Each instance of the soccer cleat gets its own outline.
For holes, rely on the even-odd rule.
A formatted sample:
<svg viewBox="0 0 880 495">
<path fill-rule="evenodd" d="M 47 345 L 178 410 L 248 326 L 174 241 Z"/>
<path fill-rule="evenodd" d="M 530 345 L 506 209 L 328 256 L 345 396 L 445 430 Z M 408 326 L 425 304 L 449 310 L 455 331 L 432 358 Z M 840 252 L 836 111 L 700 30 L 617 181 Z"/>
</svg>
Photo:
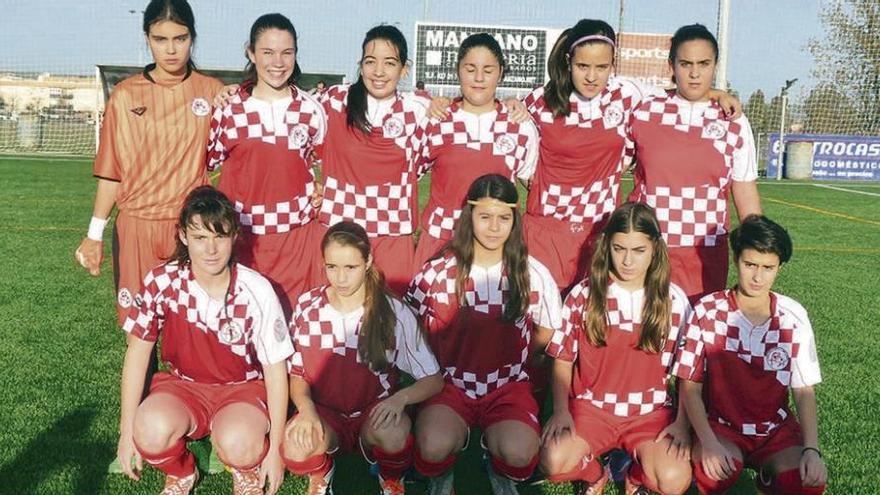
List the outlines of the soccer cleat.
<svg viewBox="0 0 880 495">
<path fill-rule="evenodd" d="M 259 470 L 258 468 L 242 471 L 237 470 L 233 468 L 231 470 L 233 485 L 233 495 L 263 495 Z"/>
<path fill-rule="evenodd" d="M 601 495 L 603 492 L 605 487 L 609 480 L 609 474 L 607 469 L 603 469 L 603 473 L 599 480 L 592 484 L 585 481 L 576 481 L 572 483 L 574 495 Z"/>
<path fill-rule="evenodd" d="M 332 486 L 332 480 L 335 470 L 335 463 L 325 475 L 317 474 L 309 475 L 308 480 L 309 480 L 308 495 L 333 495 Z"/>
<path fill-rule="evenodd" d="M 198 469 L 190 475 L 183 477 L 177 477 L 169 475 L 166 475 L 165 482 L 163 489 L 160 493 L 160 495 L 189 495 L 193 489 L 198 479 Z"/>
<path fill-rule="evenodd" d="M 405 495 L 405 490 L 403 478 L 393 479 L 385 479 L 379 474 L 379 482 L 381 491 L 379 495 Z"/>
<path fill-rule="evenodd" d="M 494 495 L 519 495 L 516 486 L 516 482 L 498 473 L 489 464 L 487 467 L 487 472 L 491 487 Z"/>
<path fill-rule="evenodd" d="M 454 483 L 454 471 L 452 469 L 437 477 L 429 478 L 427 491 L 428 495 L 453 495 L 454 493 L 453 487 Z"/>
</svg>

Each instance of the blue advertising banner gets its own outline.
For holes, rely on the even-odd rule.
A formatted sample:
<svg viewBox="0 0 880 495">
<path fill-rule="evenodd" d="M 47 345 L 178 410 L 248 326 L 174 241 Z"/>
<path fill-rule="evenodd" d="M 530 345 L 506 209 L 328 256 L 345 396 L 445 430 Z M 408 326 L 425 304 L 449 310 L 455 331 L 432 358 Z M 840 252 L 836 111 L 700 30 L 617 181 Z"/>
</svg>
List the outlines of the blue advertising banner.
<svg viewBox="0 0 880 495">
<path fill-rule="evenodd" d="M 785 135 L 785 143 L 796 141 L 813 143 L 812 178 L 818 180 L 839 180 L 880 181 L 880 137 L 794 133 Z M 768 177 L 775 178 L 778 163 L 779 149 L 779 133 L 772 133 L 770 137 L 770 145 L 768 151 Z"/>
</svg>

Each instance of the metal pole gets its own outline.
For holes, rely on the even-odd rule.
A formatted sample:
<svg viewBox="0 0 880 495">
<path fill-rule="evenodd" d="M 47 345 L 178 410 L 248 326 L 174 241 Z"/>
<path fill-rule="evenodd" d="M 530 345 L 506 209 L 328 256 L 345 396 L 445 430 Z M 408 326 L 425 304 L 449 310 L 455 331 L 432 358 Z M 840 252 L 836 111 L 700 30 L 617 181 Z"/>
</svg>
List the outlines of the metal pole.
<svg viewBox="0 0 880 495">
<path fill-rule="evenodd" d="M 625 0 L 619 0 L 619 13 L 617 31 L 618 42 L 617 45 L 617 52 L 615 55 L 617 60 L 621 59 L 620 58 L 620 52 L 621 48 L 620 37 L 623 31 L 623 27 L 625 8 Z"/>
<path fill-rule="evenodd" d="M 777 160 L 777 180 L 782 180 L 782 171 L 784 159 L 785 149 L 784 139 L 785 135 L 785 124 L 787 101 L 787 92 L 788 88 L 784 87 L 782 92 L 781 103 L 781 107 L 780 129 L 778 142 L 779 148 Z"/>
<path fill-rule="evenodd" d="M 728 31 L 730 4 L 730 0 L 719 0 L 718 15 L 717 38 L 719 46 L 718 62 L 717 64 L 715 85 L 718 89 L 726 91 L 728 83 L 727 74 Z"/>
</svg>

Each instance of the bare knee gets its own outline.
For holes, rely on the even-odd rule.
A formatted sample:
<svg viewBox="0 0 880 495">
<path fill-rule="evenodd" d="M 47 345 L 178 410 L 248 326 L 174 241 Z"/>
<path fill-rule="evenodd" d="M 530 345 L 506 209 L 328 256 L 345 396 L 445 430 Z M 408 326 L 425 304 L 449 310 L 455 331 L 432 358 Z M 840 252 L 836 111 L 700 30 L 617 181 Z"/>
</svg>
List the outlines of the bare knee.
<svg viewBox="0 0 880 495">
<path fill-rule="evenodd" d="M 688 464 L 677 463 L 674 465 L 667 466 L 663 469 L 655 471 L 656 482 L 660 492 L 664 494 L 675 495 L 680 495 L 685 493 L 689 488 L 691 481 L 691 470 Z"/>
<path fill-rule="evenodd" d="M 457 451 L 462 445 L 464 440 L 455 435 L 437 428 L 429 428 L 421 428 L 416 435 L 416 441 L 421 457 L 427 461 L 432 462 L 441 462 Z"/>
<path fill-rule="evenodd" d="M 511 438 L 507 437 L 499 440 L 498 449 L 497 455 L 507 464 L 511 466 L 520 467 L 527 466 L 533 461 L 538 449 L 537 441 L 533 441 L 527 438 Z"/>
<path fill-rule="evenodd" d="M 181 428 L 180 421 L 167 413 L 169 412 L 148 408 L 139 408 L 135 416 L 134 427 L 134 440 L 139 448 L 148 453 L 160 453 L 169 449 L 186 434 L 185 428 Z"/>
<path fill-rule="evenodd" d="M 556 475 L 566 473 L 573 470 L 575 462 L 581 459 L 573 459 L 568 450 L 555 445 L 551 445 L 542 449 L 540 455 L 540 463 L 542 471 L 548 475 Z"/>
<path fill-rule="evenodd" d="M 397 452 L 405 448 L 411 431 L 411 422 L 407 416 L 402 415 L 399 424 L 377 429 L 372 428 L 368 423 L 363 430 L 363 434 L 368 443 L 377 447 L 386 452 Z"/>
<path fill-rule="evenodd" d="M 259 461 L 265 446 L 266 437 L 256 432 L 247 431 L 242 428 L 225 428 L 225 430 L 212 432 L 212 442 L 217 451 L 217 456 L 227 464 L 233 466 L 251 466 L 255 464 Z"/>
</svg>

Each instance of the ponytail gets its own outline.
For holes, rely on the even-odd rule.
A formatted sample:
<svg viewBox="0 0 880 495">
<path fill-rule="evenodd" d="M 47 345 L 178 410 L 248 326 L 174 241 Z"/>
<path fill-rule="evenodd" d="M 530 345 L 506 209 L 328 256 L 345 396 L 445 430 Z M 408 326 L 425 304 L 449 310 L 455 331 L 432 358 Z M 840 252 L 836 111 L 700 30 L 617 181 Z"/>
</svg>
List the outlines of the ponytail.
<svg viewBox="0 0 880 495">
<path fill-rule="evenodd" d="M 347 99 L 347 116 L 346 120 L 348 127 L 358 129 L 368 135 L 372 129 L 367 117 L 367 93 L 362 74 L 359 73 L 357 81 L 349 87 Z M 366 34 L 362 46 L 362 61 L 368 45 L 372 41 L 381 39 L 391 44 L 396 50 L 401 64 L 405 65 L 407 61 L 407 45 L 405 37 L 398 28 L 388 25 L 381 25 L 371 28 Z"/>
<path fill-rule="evenodd" d="M 397 318 L 389 298 L 389 293 L 386 287 L 384 277 L 380 271 L 371 265 L 367 270 L 365 276 L 365 293 L 364 310 L 358 343 L 358 351 L 362 361 L 367 362 L 373 371 L 385 371 L 389 365 L 386 351 L 395 348 L 395 330 L 397 323 Z"/>
<path fill-rule="evenodd" d="M 548 59 L 547 67 L 550 80 L 545 87 L 544 99 L 547 106 L 553 113 L 554 117 L 564 117 L 570 114 L 570 98 L 574 88 L 571 78 L 571 58 L 576 48 L 588 43 L 606 43 L 610 42 L 613 47 L 617 41 L 615 33 L 612 27 L 604 21 L 591 19 L 581 19 L 576 25 L 563 31 L 552 49 Z"/>
</svg>

